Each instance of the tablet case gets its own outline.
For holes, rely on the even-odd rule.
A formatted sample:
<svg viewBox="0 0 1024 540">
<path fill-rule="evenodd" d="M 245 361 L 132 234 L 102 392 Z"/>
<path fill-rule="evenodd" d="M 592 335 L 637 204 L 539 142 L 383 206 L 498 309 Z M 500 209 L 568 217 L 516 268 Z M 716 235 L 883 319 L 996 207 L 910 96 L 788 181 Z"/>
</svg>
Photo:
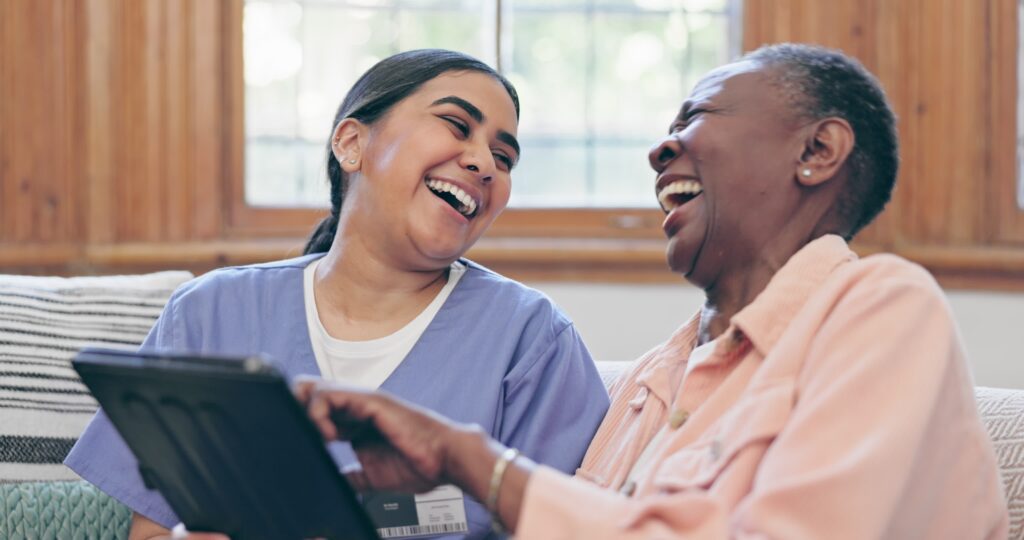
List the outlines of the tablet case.
<svg viewBox="0 0 1024 540">
<path fill-rule="evenodd" d="M 71 362 L 139 461 L 139 470 L 148 488 L 158 489 L 189 530 L 224 532 L 234 539 L 344 538 L 358 540 L 379 538 L 370 520 L 324 445 L 322 438 L 280 374 L 265 360 L 166 354 L 148 354 L 87 347 Z"/>
</svg>

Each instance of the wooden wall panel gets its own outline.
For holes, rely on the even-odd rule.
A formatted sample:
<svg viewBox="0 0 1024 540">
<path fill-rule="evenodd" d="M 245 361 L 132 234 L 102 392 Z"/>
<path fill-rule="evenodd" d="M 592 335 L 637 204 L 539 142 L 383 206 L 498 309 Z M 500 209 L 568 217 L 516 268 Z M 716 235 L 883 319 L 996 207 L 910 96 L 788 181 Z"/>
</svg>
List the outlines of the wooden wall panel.
<svg viewBox="0 0 1024 540">
<path fill-rule="evenodd" d="M 117 171 L 114 159 L 115 142 L 114 138 L 115 128 L 113 112 L 117 105 L 113 91 L 119 60 L 120 43 L 115 39 L 119 25 L 120 12 L 107 0 L 86 0 L 84 17 L 85 27 L 84 42 L 79 50 L 84 54 L 77 59 L 86 65 L 82 89 L 86 121 L 82 135 L 82 145 L 85 149 L 81 166 L 86 172 L 85 180 L 88 194 L 86 209 L 85 234 L 86 244 L 106 244 L 115 241 L 115 222 L 117 212 L 123 208 L 114 197 L 115 175 Z"/>
<path fill-rule="evenodd" d="M 901 228 L 909 241 L 927 244 L 942 243 L 968 245 L 984 240 L 983 209 L 986 164 L 988 159 L 986 75 L 987 55 L 984 36 L 985 28 L 984 4 L 980 2 L 965 3 L 943 0 L 930 9 L 924 9 L 924 3 L 932 4 L 933 0 L 919 0 L 922 5 L 921 45 L 912 57 L 921 70 L 920 76 L 930 83 L 920 85 L 917 103 L 901 103 L 901 114 L 913 111 L 912 122 L 903 137 L 916 152 L 913 157 L 916 175 L 903 175 L 901 180 L 913 189 Z"/>
<path fill-rule="evenodd" d="M 192 74 L 191 87 L 193 127 L 192 138 L 194 160 L 191 179 L 194 184 L 192 201 L 195 239 L 213 240 L 220 236 L 224 229 L 224 197 L 227 183 L 224 177 L 224 142 L 226 138 L 224 96 L 226 84 L 226 71 L 223 64 L 224 46 L 222 27 L 223 3 L 194 0 L 191 22 L 193 33 L 191 64 Z"/>
<path fill-rule="evenodd" d="M 897 128 L 901 137 L 901 154 L 900 177 L 891 202 L 883 213 L 860 236 L 860 242 L 888 250 L 903 242 L 902 222 L 906 213 L 904 209 L 910 206 L 912 188 L 901 179 L 915 175 L 915 160 L 909 158 L 915 151 L 913 143 L 905 135 L 915 113 L 913 102 L 920 91 L 919 65 L 902 60 L 914 55 L 919 41 L 921 22 L 916 13 L 919 6 L 914 2 L 904 1 L 879 1 L 874 4 L 874 12 L 866 24 L 874 29 L 873 48 L 858 55 L 883 83 L 888 96 L 897 114 Z M 879 21 L 891 21 L 888 25 Z"/>
<path fill-rule="evenodd" d="M 73 3 L 14 0 L 0 4 L 0 57 L 3 80 L 0 84 L 0 123 L 2 155 L 0 159 L 0 242 L 19 244 L 55 244 L 75 241 L 78 233 L 77 184 L 73 179 L 76 138 L 70 130 L 78 124 L 73 83 L 78 70 L 72 59 L 78 30 L 75 23 L 77 10 Z"/>
<path fill-rule="evenodd" d="M 104 2 L 117 5 L 122 17 L 113 25 L 117 60 L 98 90 L 113 92 L 112 107 L 108 112 L 112 127 L 114 170 L 112 193 L 116 211 L 114 240 L 120 242 L 161 242 L 217 239 L 223 234 L 221 183 L 223 123 L 219 109 L 224 78 L 220 57 L 220 3 L 194 0 L 175 2 L 163 0 Z"/>
<path fill-rule="evenodd" d="M 203 248 L 197 244 L 222 241 L 225 236 L 225 138 L 224 89 L 229 72 L 224 65 L 223 15 L 227 3 L 202 0 L 96 0 L 60 1 L 14 0 L 0 2 L 0 272 L 42 270 L 88 271 L 132 259 L 131 253 L 150 253 L 160 245 L 177 254 Z M 229 258 L 218 254 L 231 245 L 204 248 L 216 260 Z"/>
<path fill-rule="evenodd" d="M 146 1 L 119 2 L 121 15 L 116 37 L 119 60 L 114 66 L 111 89 L 114 93 L 114 107 L 112 111 L 116 131 L 110 134 L 114 141 L 116 167 L 114 199 L 118 207 L 115 239 L 120 242 L 158 240 L 154 210 L 150 205 L 152 188 L 157 183 L 147 176 L 146 140 L 159 137 L 159 124 L 146 116 L 146 103 L 147 99 L 145 79 L 148 74 L 146 59 L 146 32 L 145 19 Z"/>
<path fill-rule="evenodd" d="M 165 161 L 164 180 L 161 187 L 162 200 L 165 206 L 163 227 L 166 241 L 180 242 L 191 238 L 193 227 L 192 221 L 183 217 L 188 215 L 193 195 L 194 183 L 190 182 L 191 172 L 185 165 L 191 163 L 193 155 L 189 135 L 190 123 L 187 117 L 181 114 L 166 114 L 164 120 L 165 140 L 159 151 L 174 158 Z M 166 49 L 163 58 L 165 87 L 169 89 L 189 88 L 191 80 L 188 70 L 189 38 L 192 2 L 161 2 L 166 23 Z M 161 105 L 167 112 L 189 110 L 190 92 L 164 91 Z"/>
<path fill-rule="evenodd" d="M 988 12 L 991 59 L 990 88 L 987 96 L 990 107 L 988 116 L 993 119 L 992 144 L 997 152 L 1016 155 L 1017 149 L 1017 126 L 1015 122 L 1020 116 L 1017 110 L 1019 87 L 1018 69 L 1021 64 L 1017 51 L 1019 44 L 1019 27 L 1018 1 L 990 2 Z M 990 232 L 990 238 L 995 241 L 1024 246 L 1024 211 L 1020 208 L 1017 198 L 1018 189 L 1016 182 L 999 182 L 997 186 L 997 196 L 991 200 L 986 212 L 997 217 Z M 1015 178 L 1020 182 L 1017 161 L 999 159 L 989 163 L 992 178 Z"/>
</svg>

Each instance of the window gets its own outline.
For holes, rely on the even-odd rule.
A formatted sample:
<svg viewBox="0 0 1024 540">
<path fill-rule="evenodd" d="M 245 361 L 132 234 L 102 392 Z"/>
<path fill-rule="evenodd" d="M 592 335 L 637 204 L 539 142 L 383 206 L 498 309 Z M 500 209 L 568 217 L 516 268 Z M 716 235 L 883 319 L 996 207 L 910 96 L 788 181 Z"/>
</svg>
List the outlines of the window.
<svg viewBox="0 0 1024 540">
<path fill-rule="evenodd" d="M 699 75 L 739 54 L 741 2 L 731 0 L 245 0 L 243 20 L 245 97 L 245 201 L 253 207 L 326 206 L 328 199 L 323 160 L 334 111 L 357 76 L 381 58 L 406 49 L 438 46 L 467 52 L 497 66 L 518 87 L 523 107 L 519 132 L 524 157 L 513 176 L 512 208 L 652 208 L 655 204 L 645 152 L 666 127 Z"/>
</svg>

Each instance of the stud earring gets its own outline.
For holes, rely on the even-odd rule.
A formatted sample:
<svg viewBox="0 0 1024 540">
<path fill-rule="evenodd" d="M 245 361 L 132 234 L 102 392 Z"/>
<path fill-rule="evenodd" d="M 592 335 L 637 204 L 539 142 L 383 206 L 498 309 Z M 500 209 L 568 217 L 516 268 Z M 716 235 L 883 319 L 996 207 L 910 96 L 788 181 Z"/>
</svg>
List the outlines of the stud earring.
<svg viewBox="0 0 1024 540">
<path fill-rule="evenodd" d="M 350 164 L 356 164 L 357 160 L 355 159 L 349 159 L 348 162 Z"/>
<path fill-rule="evenodd" d="M 810 177 L 812 174 L 812 170 L 809 168 L 804 168 L 801 172 L 802 176 L 806 177 Z"/>
</svg>

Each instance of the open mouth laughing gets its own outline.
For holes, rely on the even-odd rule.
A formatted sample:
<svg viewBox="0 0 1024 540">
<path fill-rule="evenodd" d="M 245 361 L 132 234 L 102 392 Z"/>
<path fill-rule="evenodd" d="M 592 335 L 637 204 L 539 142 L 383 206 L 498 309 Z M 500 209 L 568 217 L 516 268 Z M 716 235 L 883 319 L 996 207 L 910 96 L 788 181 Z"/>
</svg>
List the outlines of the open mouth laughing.
<svg viewBox="0 0 1024 540">
<path fill-rule="evenodd" d="M 663 210 L 667 213 L 685 204 L 698 196 L 703 192 L 703 188 L 700 182 L 696 180 L 688 178 L 681 178 L 667 182 L 664 186 L 660 186 L 657 192 L 657 198 Z"/>
<path fill-rule="evenodd" d="M 480 201 L 474 196 L 454 184 L 444 180 L 427 177 L 425 181 L 426 186 L 438 197 L 447 203 L 458 212 L 469 220 L 474 217 L 480 205 Z"/>
</svg>

